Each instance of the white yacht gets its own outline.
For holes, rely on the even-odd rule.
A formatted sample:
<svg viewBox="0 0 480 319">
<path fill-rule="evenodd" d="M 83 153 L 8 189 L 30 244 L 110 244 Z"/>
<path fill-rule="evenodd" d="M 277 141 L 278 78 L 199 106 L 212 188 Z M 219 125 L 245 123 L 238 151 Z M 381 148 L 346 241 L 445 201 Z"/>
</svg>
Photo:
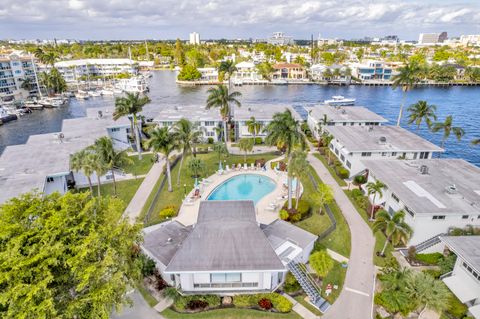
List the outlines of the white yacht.
<svg viewBox="0 0 480 319">
<path fill-rule="evenodd" d="M 80 100 L 84 100 L 89 98 L 88 92 L 82 90 L 78 90 L 75 94 L 75 97 Z"/>
<path fill-rule="evenodd" d="M 324 100 L 324 103 L 333 106 L 353 106 L 355 103 L 356 99 L 352 98 L 346 98 L 343 96 L 332 96 L 332 99 L 326 100 Z"/>
<path fill-rule="evenodd" d="M 91 90 L 93 91 L 88 91 L 88 95 L 92 97 L 100 97 L 101 95 L 101 91 Z"/>
<path fill-rule="evenodd" d="M 116 88 L 120 89 L 123 91 L 131 93 L 143 93 L 148 91 L 148 87 L 146 82 L 144 78 L 142 77 L 131 77 L 133 78 L 126 79 L 122 79 L 116 84 Z"/>
</svg>

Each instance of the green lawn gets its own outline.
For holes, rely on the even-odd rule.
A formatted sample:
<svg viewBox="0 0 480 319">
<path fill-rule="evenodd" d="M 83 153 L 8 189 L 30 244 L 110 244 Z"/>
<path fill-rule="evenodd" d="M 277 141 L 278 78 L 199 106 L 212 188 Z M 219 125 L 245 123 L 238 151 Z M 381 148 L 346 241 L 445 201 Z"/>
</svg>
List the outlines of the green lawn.
<svg viewBox="0 0 480 319">
<path fill-rule="evenodd" d="M 286 314 L 278 313 L 270 313 L 262 311 L 250 309 L 227 308 L 225 309 L 219 309 L 208 311 L 192 314 L 184 314 L 178 313 L 170 309 L 167 309 L 162 312 L 161 311 L 161 315 L 168 319 L 187 319 L 191 318 L 198 319 L 265 319 L 302 319 L 299 315 L 292 311 L 292 312 Z"/>
<path fill-rule="evenodd" d="M 340 186 L 347 186 L 347 184 L 344 180 L 337 176 L 336 172 L 335 172 L 334 168 L 329 165 L 328 166 L 328 161 L 323 155 L 319 153 L 315 153 L 314 156 L 318 158 L 324 165 L 329 171 L 332 176 Z"/>
<path fill-rule="evenodd" d="M 322 313 L 315 307 L 311 304 L 305 300 L 304 300 L 307 296 L 306 294 L 303 294 L 293 297 L 295 300 L 301 304 L 306 308 L 316 315 L 318 316 L 322 316 Z"/>
<path fill-rule="evenodd" d="M 116 186 L 117 184 L 117 197 L 124 201 L 126 207 L 129 204 L 143 180 L 143 178 L 136 178 L 138 179 L 133 179 L 121 181 L 117 181 Z M 114 195 L 114 187 L 113 183 L 109 183 L 105 184 L 102 184 L 100 188 L 101 194 L 103 196 L 107 195 L 112 196 Z M 97 197 L 97 186 L 93 186 L 93 195 Z M 82 192 L 90 190 L 89 187 L 80 189 L 78 190 Z"/>
<path fill-rule="evenodd" d="M 342 289 L 344 282 L 346 274 L 347 269 L 342 267 L 340 263 L 334 260 L 334 266 L 323 280 L 322 283 L 322 296 L 328 301 L 333 304 L 338 297 Z M 333 289 L 332 293 L 328 297 L 324 294 L 326 287 L 329 284 L 333 285 L 338 285 L 338 289 Z"/>
<path fill-rule="evenodd" d="M 154 306 L 158 304 L 158 302 L 148 291 L 145 287 L 144 288 L 143 282 L 139 282 L 138 284 L 137 282 L 137 289 L 138 289 L 140 293 L 149 305 L 149 306 L 153 308 Z"/>
<path fill-rule="evenodd" d="M 385 243 L 386 239 L 385 235 L 381 232 L 376 232 L 374 235 L 376 239 L 374 254 L 374 264 L 381 267 L 385 266 L 386 259 L 392 257 L 392 253 L 394 249 L 390 243 L 388 244 L 385 253 L 386 257 L 380 257 L 375 254 L 382 250 Z M 344 190 L 345 193 L 349 199 L 361 216 L 370 227 L 372 227 L 372 222 L 369 221 L 369 215 L 367 211 L 358 205 L 354 198 L 352 196 L 350 190 Z"/>
<path fill-rule="evenodd" d="M 147 226 L 158 223 L 162 221 L 158 214 L 166 205 L 174 205 L 178 209 L 182 203 L 185 193 L 185 184 L 187 194 L 193 189 L 194 183 L 194 179 L 191 172 L 188 169 L 188 163 L 192 156 L 188 156 L 184 161 L 183 167 L 180 176 L 180 180 L 177 185 L 177 177 L 180 166 L 180 161 L 172 170 L 172 178 L 173 192 L 168 192 L 167 183 L 160 194 L 156 203 L 154 203 L 154 208 L 150 217 L 147 222 Z M 215 174 L 218 169 L 218 155 L 213 152 L 205 154 L 197 154 L 197 158 L 201 159 L 205 163 L 205 168 L 200 177 L 199 182 L 203 177 L 207 177 Z M 265 159 L 265 161 L 278 157 L 279 155 L 275 153 L 248 155 L 247 157 L 248 165 L 258 159 Z M 159 187 L 164 175 L 162 175 L 143 208 L 143 215 L 144 217 L 152 202 Z M 229 155 L 225 160 L 224 164 L 229 165 L 236 164 L 244 162 L 244 157 L 240 155 Z"/>
<path fill-rule="evenodd" d="M 128 157 L 133 161 L 129 164 L 121 168 L 126 172 L 124 173 L 130 173 L 134 175 L 135 176 L 147 174 L 153 164 L 153 158 L 154 154 L 142 154 L 142 160 L 138 160 L 138 155 L 133 155 Z"/>
</svg>

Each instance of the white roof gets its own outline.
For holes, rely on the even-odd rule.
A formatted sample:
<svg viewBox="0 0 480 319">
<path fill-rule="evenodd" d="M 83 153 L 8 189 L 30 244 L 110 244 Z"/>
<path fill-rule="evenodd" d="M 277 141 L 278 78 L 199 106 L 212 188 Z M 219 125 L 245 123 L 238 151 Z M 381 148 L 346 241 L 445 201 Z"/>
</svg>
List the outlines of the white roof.
<svg viewBox="0 0 480 319">
<path fill-rule="evenodd" d="M 462 303 L 478 298 L 480 295 L 480 286 L 474 282 L 476 280 L 472 277 L 471 277 L 462 270 L 461 271 L 457 271 L 454 275 L 447 277 L 443 279 L 444 282 L 448 287 L 457 297 Z"/>
<path fill-rule="evenodd" d="M 337 107 L 329 105 L 318 105 L 311 107 L 305 107 L 305 109 L 314 120 L 318 122 L 323 119 L 324 115 L 326 115 L 329 122 L 347 122 L 364 123 L 368 122 L 385 123 L 389 121 L 372 111 L 367 108 L 360 106 L 345 106 Z"/>
<path fill-rule="evenodd" d="M 480 319 L 480 304 L 479 304 L 477 305 L 476 305 L 472 307 L 468 308 L 468 309 L 471 314 L 476 319 Z"/>
<path fill-rule="evenodd" d="M 162 109 L 157 109 L 154 119 L 155 122 L 175 122 L 181 119 L 181 118 L 185 118 L 193 122 L 210 121 L 220 121 L 222 120 L 218 109 L 214 108 L 206 109 L 205 105 L 163 105 L 159 107 Z"/>
<path fill-rule="evenodd" d="M 292 112 L 293 117 L 298 120 L 301 120 L 301 117 L 292 106 L 288 105 L 276 104 L 242 104 L 242 107 L 234 107 L 233 117 L 235 121 L 244 121 L 248 120 L 252 117 L 255 117 L 256 120 L 265 121 L 270 121 L 276 113 L 281 113 L 288 109 Z"/>
<path fill-rule="evenodd" d="M 112 59 L 86 59 L 72 60 L 56 62 L 54 67 L 62 67 L 81 66 L 89 64 L 90 65 L 124 65 L 133 64 L 137 63 L 133 60 L 120 58 Z"/>
<path fill-rule="evenodd" d="M 235 65 L 236 68 L 251 68 L 255 67 L 255 64 L 252 62 L 245 61 L 241 62 Z"/>
</svg>

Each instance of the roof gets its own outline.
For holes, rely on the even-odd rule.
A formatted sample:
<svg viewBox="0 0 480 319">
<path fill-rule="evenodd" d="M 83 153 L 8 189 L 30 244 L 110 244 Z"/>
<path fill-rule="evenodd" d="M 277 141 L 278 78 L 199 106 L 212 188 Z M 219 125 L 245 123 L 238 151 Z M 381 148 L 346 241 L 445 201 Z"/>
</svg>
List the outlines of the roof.
<svg viewBox="0 0 480 319">
<path fill-rule="evenodd" d="M 313 234 L 282 220 L 278 219 L 273 222 L 265 227 L 263 230 L 265 234 L 274 248 L 277 248 L 286 241 L 290 241 L 303 249 L 304 249 L 313 242 L 317 240 L 317 236 Z"/>
<path fill-rule="evenodd" d="M 443 149 L 415 134 L 407 130 L 397 126 L 327 126 L 326 128 L 346 149 L 349 152 L 378 151 L 376 152 L 391 151 L 399 152 L 416 151 L 443 152 Z"/>
<path fill-rule="evenodd" d="M 235 65 L 236 68 L 254 68 L 255 66 L 256 65 L 252 62 L 245 61 L 241 62 Z"/>
<path fill-rule="evenodd" d="M 362 161 L 373 177 L 383 182 L 402 202 L 416 213 L 443 214 L 469 214 L 480 215 L 480 168 L 460 159 L 429 159 L 425 160 L 366 160 Z M 419 169 L 423 166 L 427 167 L 428 173 L 422 175 Z M 447 192 L 447 188 L 454 185 L 457 193 Z"/>
<path fill-rule="evenodd" d="M 456 255 L 466 262 L 478 272 L 480 272 L 480 236 L 442 236 L 441 239 Z"/>
<path fill-rule="evenodd" d="M 176 221 L 172 221 L 156 225 L 143 229 L 144 237 L 144 241 L 141 247 L 165 266 L 169 264 L 172 258 L 180 247 L 181 247 L 182 243 L 192 230 L 191 226 L 187 227 Z"/>
<path fill-rule="evenodd" d="M 388 122 L 388 120 L 364 107 L 358 106 L 348 106 L 336 107 L 328 105 L 319 105 L 312 107 L 305 107 L 305 109 L 310 115 L 314 120 L 318 121 L 323 119 L 324 115 L 326 115 L 329 122 L 354 122 L 358 123 L 369 122 L 384 123 Z"/>
<path fill-rule="evenodd" d="M 233 271 L 264 270 L 283 270 L 284 266 L 257 223 L 255 209 L 253 201 L 201 201 L 198 220 L 191 233 L 190 233 L 172 259 L 165 272 Z"/>
<path fill-rule="evenodd" d="M 293 63 L 276 63 L 278 64 L 274 64 L 273 67 L 274 69 L 291 68 L 302 68 L 303 70 L 303 66 L 299 64 Z"/>
<path fill-rule="evenodd" d="M 233 115 L 235 121 L 245 121 L 250 119 L 251 117 L 255 117 L 256 120 L 263 121 L 269 121 L 273 119 L 274 114 L 283 112 L 288 109 L 292 112 L 292 114 L 297 120 L 301 120 L 301 117 L 294 108 L 288 105 L 276 104 L 245 104 L 240 107 L 235 107 Z"/>
<path fill-rule="evenodd" d="M 194 122 L 207 121 L 221 121 L 221 117 L 218 109 L 214 108 L 206 109 L 205 105 L 197 104 L 199 105 L 165 105 L 160 107 L 156 110 L 156 114 L 154 118 L 154 122 L 177 121 L 181 119 L 181 118 L 185 118 L 189 120 Z"/>
<path fill-rule="evenodd" d="M 113 58 L 111 59 L 82 59 L 76 60 L 60 61 L 55 63 L 55 67 L 62 67 L 79 66 L 88 65 L 86 64 L 93 65 L 128 65 L 137 63 L 133 60 L 128 59 L 124 58 Z"/>
</svg>

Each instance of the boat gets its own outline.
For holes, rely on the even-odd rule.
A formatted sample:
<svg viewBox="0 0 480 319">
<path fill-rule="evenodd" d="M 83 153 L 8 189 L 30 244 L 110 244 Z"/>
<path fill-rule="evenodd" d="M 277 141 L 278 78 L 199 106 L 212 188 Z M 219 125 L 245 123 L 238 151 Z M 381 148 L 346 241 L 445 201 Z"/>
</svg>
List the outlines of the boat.
<svg viewBox="0 0 480 319">
<path fill-rule="evenodd" d="M 144 78 L 139 76 L 140 77 L 134 77 L 127 79 L 120 79 L 120 81 L 116 84 L 116 88 L 129 93 L 143 93 L 148 91 L 148 87 Z"/>
<path fill-rule="evenodd" d="M 89 98 L 89 96 L 87 92 L 82 90 L 78 90 L 75 94 L 75 98 L 79 99 L 80 100 L 84 100 Z"/>
<path fill-rule="evenodd" d="M 99 97 L 101 96 L 101 92 L 99 91 L 88 91 L 88 95 L 92 97 Z"/>
<path fill-rule="evenodd" d="M 13 113 L 12 113 L 1 107 L 0 108 L 0 124 L 2 124 L 15 120 L 19 119 L 18 118 L 17 114 Z"/>
<path fill-rule="evenodd" d="M 118 95 L 123 93 L 123 90 L 119 89 L 113 89 L 113 94 Z"/>
<path fill-rule="evenodd" d="M 68 100 L 69 99 L 64 98 L 60 96 L 56 96 L 58 97 L 46 97 L 39 100 L 38 101 L 37 103 L 42 105 L 46 108 L 55 108 L 60 107 L 66 104 Z"/>
<path fill-rule="evenodd" d="M 333 106 L 351 106 L 355 104 L 356 99 L 352 98 L 346 98 L 343 96 L 332 96 L 332 99 L 326 100 L 325 99 L 324 103 Z"/>
<path fill-rule="evenodd" d="M 24 102 L 24 107 L 32 110 L 39 109 L 43 109 L 43 105 L 39 104 L 36 100 L 28 100 Z"/>
<path fill-rule="evenodd" d="M 100 91 L 101 95 L 108 96 L 114 95 L 114 90 L 112 89 L 103 89 Z"/>
</svg>

